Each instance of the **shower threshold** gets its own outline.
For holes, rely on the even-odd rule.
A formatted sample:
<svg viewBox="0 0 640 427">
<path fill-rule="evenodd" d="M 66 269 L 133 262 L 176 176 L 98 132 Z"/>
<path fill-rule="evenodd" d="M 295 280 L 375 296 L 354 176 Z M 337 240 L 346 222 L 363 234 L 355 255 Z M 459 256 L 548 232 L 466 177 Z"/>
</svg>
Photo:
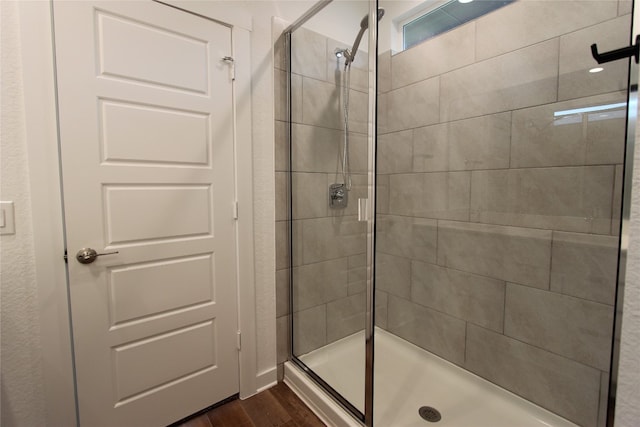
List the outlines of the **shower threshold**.
<svg viewBox="0 0 640 427">
<path fill-rule="evenodd" d="M 381 427 L 422 427 L 431 425 L 441 427 L 576 427 L 576 425 L 508 391 L 377 327 L 375 333 L 374 425 Z M 300 357 L 303 362 L 359 409 L 363 410 L 364 392 L 364 332 L 359 332 Z M 332 400 L 292 362 L 286 362 L 285 367 L 285 381 L 326 424 L 332 426 L 360 426 L 358 422 Z M 441 415 L 441 419 L 433 424 L 420 417 L 419 410 L 425 406 L 435 408 Z"/>
</svg>

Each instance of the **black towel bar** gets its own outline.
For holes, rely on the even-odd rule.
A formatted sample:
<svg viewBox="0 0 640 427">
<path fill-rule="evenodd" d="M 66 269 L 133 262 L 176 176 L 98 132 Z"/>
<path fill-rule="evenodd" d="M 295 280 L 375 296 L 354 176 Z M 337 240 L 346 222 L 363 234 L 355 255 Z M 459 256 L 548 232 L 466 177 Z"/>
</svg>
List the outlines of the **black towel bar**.
<svg viewBox="0 0 640 427">
<path fill-rule="evenodd" d="M 640 34 L 636 38 L 636 43 L 630 46 L 603 53 L 598 53 L 598 49 L 596 44 L 591 44 L 591 51 L 594 59 L 600 64 L 609 62 L 633 56 L 635 57 L 635 62 L 638 63 L 640 51 Z"/>
</svg>

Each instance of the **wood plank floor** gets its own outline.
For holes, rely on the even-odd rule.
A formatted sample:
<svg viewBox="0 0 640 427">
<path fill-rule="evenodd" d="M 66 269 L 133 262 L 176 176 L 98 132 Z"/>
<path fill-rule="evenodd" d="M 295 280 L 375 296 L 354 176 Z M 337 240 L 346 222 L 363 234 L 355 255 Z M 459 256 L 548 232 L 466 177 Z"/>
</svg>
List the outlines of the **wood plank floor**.
<svg viewBox="0 0 640 427">
<path fill-rule="evenodd" d="M 321 427 L 325 426 L 301 400 L 283 383 L 279 384 L 246 400 L 234 400 L 211 410 L 176 427 L 292 427 L 296 426 L 315 427 Z"/>
</svg>

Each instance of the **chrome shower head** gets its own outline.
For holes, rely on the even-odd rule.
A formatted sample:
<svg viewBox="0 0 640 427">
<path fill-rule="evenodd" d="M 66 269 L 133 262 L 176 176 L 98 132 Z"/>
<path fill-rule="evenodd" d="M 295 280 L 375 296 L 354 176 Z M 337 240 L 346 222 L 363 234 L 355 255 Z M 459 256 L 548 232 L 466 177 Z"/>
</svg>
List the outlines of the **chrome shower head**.
<svg viewBox="0 0 640 427">
<path fill-rule="evenodd" d="M 368 28 L 369 14 L 365 15 L 361 21 L 360 25 L 362 29 L 366 30 Z M 384 15 L 385 13 L 385 9 L 380 7 L 377 12 L 377 20 L 380 21 Z"/>
<path fill-rule="evenodd" d="M 352 49 L 348 51 L 347 60 L 346 65 L 354 61 L 358 48 L 364 33 L 368 28 L 369 24 L 369 16 L 368 14 L 363 17 L 360 24 L 361 28 L 354 42 Z M 377 20 L 380 21 L 385 13 L 384 8 L 378 8 L 377 16 Z"/>
</svg>

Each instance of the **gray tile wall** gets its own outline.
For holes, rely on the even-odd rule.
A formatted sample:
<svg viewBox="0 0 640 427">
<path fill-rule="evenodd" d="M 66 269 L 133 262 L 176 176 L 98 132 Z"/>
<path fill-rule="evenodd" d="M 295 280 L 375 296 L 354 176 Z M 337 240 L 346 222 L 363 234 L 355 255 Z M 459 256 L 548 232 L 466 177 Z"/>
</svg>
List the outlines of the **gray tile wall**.
<svg viewBox="0 0 640 427">
<path fill-rule="evenodd" d="M 275 161 L 276 167 L 276 260 L 278 365 L 288 358 L 288 334 L 290 315 L 294 323 L 294 354 L 302 355 L 364 328 L 365 298 L 365 224 L 357 221 L 357 198 L 366 197 L 367 143 L 366 135 L 368 74 L 366 53 L 360 52 L 351 68 L 350 113 L 349 119 L 350 157 L 353 184 L 348 208 L 336 210 L 329 208 L 328 188 L 330 184 L 343 182 L 340 170 L 343 137 L 342 90 L 344 83 L 344 60 L 337 62 L 333 49 L 345 45 L 302 27 L 294 33 L 292 55 L 292 120 L 291 177 L 292 197 L 289 202 L 289 147 L 286 111 L 286 62 L 284 43 L 280 35 L 285 26 L 282 21 L 275 20 L 273 25 L 276 87 Z M 293 276 L 293 314 L 289 304 L 288 202 L 292 206 Z M 386 293 L 380 293 L 379 300 L 384 304 L 378 311 L 381 324 L 386 325 Z"/>
<path fill-rule="evenodd" d="M 566 110 L 626 102 L 626 73 L 624 64 L 609 64 L 601 74 L 587 73 L 595 65 L 588 47 L 596 41 L 602 51 L 627 44 L 630 22 L 628 2 L 606 1 L 520 2 L 513 4 L 398 54 L 382 53 L 379 60 L 378 201 L 376 287 L 387 323 L 377 325 L 583 426 L 604 426 L 616 273 L 621 182 L 625 125 L 624 108 L 582 114 L 558 113 Z"/>
<path fill-rule="evenodd" d="M 554 116 L 558 111 L 625 102 L 626 71 L 621 64 L 609 63 L 601 74 L 588 74 L 593 64 L 588 46 L 596 41 L 602 51 L 626 45 L 631 11 L 627 0 L 600 1 L 518 2 L 394 56 L 387 51 L 379 56 L 376 320 L 377 325 L 583 426 L 604 426 L 617 255 L 624 134 L 624 109 Z M 341 67 L 336 65 L 332 50 L 342 44 L 303 29 L 296 42 L 306 47 L 293 56 L 293 202 L 294 276 L 300 284 L 294 292 L 295 353 L 304 353 L 363 328 L 365 276 L 363 228 L 355 220 L 354 203 L 342 213 L 328 209 L 326 202 L 327 185 L 338 180 L 342 127 L 340 112 Z M 285 66 L 282 44 L 275 44 L 276 111 L 277 269 L 278 363 L 287 359 L 288 310 L 287 190 L 288 145 L 285 109 Z M 355 174 L 352 199 L 364 196 L 366 164 L 366 54 L 352 68 L 351 165 Z M 275 36 L 285 27 L 275 23 Z"/>
</svg>

